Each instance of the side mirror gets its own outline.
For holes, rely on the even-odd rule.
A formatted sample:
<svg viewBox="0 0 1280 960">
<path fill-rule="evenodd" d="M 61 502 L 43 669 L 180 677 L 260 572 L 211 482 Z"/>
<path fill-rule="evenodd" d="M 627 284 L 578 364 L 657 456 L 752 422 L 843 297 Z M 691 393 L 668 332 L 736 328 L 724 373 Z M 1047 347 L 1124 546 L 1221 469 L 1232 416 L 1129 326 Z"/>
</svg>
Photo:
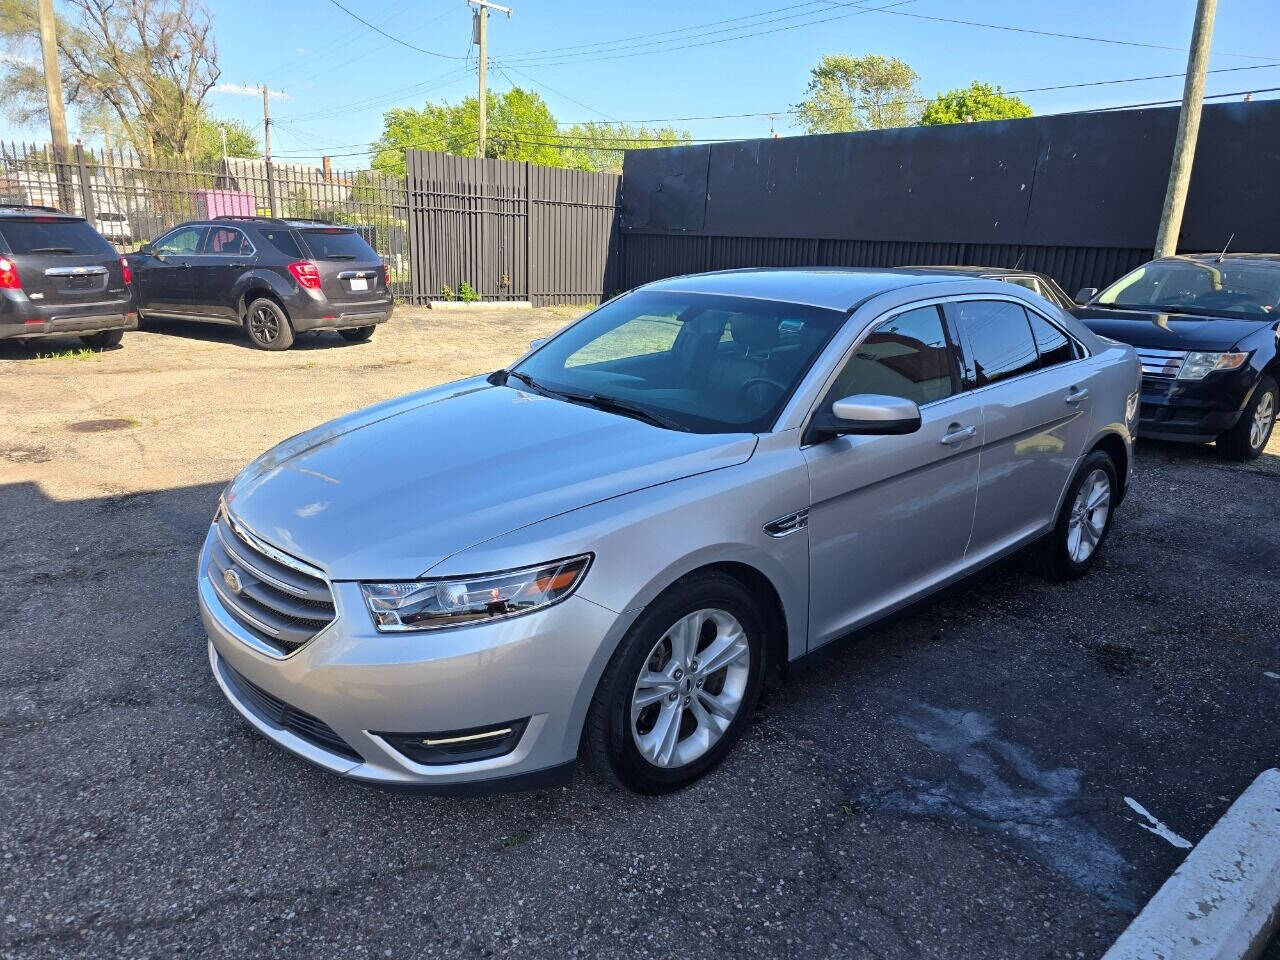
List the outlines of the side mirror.
<svg viewBox="0 0 1280 960">
<path fill-rule="evenodd" d="M 550 339 L 545 337 L 543 338 L 536 338 L 530 341 L 530 350 L 536 350 L 545 344 Z"/>
<path fill-rule="evenodd" d="M 861 394 L 841 399 L 833 403 L 830 411 L 817 413 L 810 428 L 808 442 L 841 435 L 902 435 L 919 431 L 921 424 L 921 412 L 916 402 L 905 398 L 885 395 Z"/>
<path fill-rule="evenodd" d="M 1082 304 L 1086 303 L 1095 297 L 1099 293 L 1099 289 L 1094 287 L 1086 287 L 1079 290 L 1075 297 L 1076 302 Z"/>
<path fill-rule="evenodd" d="M 153 249 L 150 243 L 143 243 L 139 248 L 137 252 L 141 255 L 149 256 L 153 256 Z"/>
</svg>

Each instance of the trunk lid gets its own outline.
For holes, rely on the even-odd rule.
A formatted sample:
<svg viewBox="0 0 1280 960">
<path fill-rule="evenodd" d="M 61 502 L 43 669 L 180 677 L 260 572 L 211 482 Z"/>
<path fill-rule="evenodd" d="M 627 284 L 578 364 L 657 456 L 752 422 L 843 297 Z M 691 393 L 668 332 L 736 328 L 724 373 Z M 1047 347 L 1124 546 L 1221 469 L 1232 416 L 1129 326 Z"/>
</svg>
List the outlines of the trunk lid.
<svg viewBox="0 0 1280 960">
<path fill-rule="evenodd" d="M 299 231 L 320 274 L 322 291 L 332 303 L 352 303 L 381 300 L 387 296 L 381 259 L 356 229 L 341 227 L 316 227 L 303 229 Z"/>
<path fill-rule="evenodd" d="M 46 306 L 58 305 L 79 306 L 120 299 L 126 292 L 118 253 L 83 219 L 52 216 L 39 217 L 0 220 L 0 234 L 18 271 L 23 290 L 33 302 Z"/>
</svg>

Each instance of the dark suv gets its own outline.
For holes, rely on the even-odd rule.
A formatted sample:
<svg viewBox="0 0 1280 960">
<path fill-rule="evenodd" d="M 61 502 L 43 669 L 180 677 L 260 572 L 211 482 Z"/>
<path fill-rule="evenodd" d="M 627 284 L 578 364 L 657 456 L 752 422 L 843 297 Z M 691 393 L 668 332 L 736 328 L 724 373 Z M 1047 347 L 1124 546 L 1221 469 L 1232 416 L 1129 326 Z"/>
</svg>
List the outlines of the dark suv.
<svg viewBox="0 0 1280 960">
<path fill-rule="evenodd" d="M 1280 254 L 1225 254 L 1168 257 L 1146 263 L 1099 292 L 1089 287 L 1077 295 L 1082 305 L 1071 311 L 1096 333 L 1134 346 L 1142 363 L 1139 436 L 1195 442 L 1213 442 L 1225 457 L 1242 461 L 1258 457 L 1267 445 L 1280 405 Z"/>
<path fill-rule="evenodd" d="M 287 350 L 298 332 L 336 331 L 349 341 L 368 341 L 376 325 L 390 318 L 393 306 L 387 268 L 356 229 L 308 220 L 255 217 L 224 217 L 181 224 L 141 249 L 131 260 L 141 313 L 146 318 L 171 318 L 244 325 L 254 345 L 266 350 Z"/>
<path fill-rule="evenodd" d="M 46 207 L 0 203 L 0 339 L 75 336 L 91 347 L 104 348 L 120 344 L 124 331 L 138 326 L 131 292 L 129 263 L 83 218 Z"/>
</svg>

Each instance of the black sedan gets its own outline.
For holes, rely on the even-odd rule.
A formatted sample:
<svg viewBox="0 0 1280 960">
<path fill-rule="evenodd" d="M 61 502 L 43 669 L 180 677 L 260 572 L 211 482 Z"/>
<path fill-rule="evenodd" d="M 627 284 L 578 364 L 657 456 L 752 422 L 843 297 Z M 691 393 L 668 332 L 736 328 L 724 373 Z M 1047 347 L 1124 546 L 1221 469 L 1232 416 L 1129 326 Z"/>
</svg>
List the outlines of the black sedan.
<svg viewBox="0 0 1280 960">
<path fill-rule="evenodd" d="M 1239 254 L 1168 257 L 1152 261 L 1129 273 L 1102 291 L 1083 289 L 1076 298 L 1084 304 L 1071 311 L 1098 334 L 1135 346 L 1143 369 L 1139 436 L 1194 442 L 1216 442 L 1218 450 L 1229 459 L 1246 460 L 1259 456 L 1271 435 L 1280 401 L 1280 359 L 1276 353 L 1280 323 L 1280 254 Z"/>
</svg>

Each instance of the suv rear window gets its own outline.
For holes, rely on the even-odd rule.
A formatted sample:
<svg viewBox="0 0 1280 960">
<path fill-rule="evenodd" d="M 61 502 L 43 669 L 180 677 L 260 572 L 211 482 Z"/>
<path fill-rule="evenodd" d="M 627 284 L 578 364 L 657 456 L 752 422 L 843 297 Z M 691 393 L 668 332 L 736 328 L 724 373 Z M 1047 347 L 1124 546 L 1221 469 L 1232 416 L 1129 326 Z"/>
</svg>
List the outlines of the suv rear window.
<svg viewBox="0 0 1280 960">
<path fill-rule="evenodd" d="M 315 259 L 326 260 L 358 260 L 368 262 L 377 262 L 379 257 L 362 237 L 356 231 L 333 228 L 311 229 L 301 231 L 306 243 Z"/>
<path fill-rule="evenodd" d="M 52 218 L 35 218 L 20 220 L 0 220 L 0 234 L 13 254 L 96 255 L 116 256 L 114 248 L 83 220 L 64 220 Z"/>
</svg>

